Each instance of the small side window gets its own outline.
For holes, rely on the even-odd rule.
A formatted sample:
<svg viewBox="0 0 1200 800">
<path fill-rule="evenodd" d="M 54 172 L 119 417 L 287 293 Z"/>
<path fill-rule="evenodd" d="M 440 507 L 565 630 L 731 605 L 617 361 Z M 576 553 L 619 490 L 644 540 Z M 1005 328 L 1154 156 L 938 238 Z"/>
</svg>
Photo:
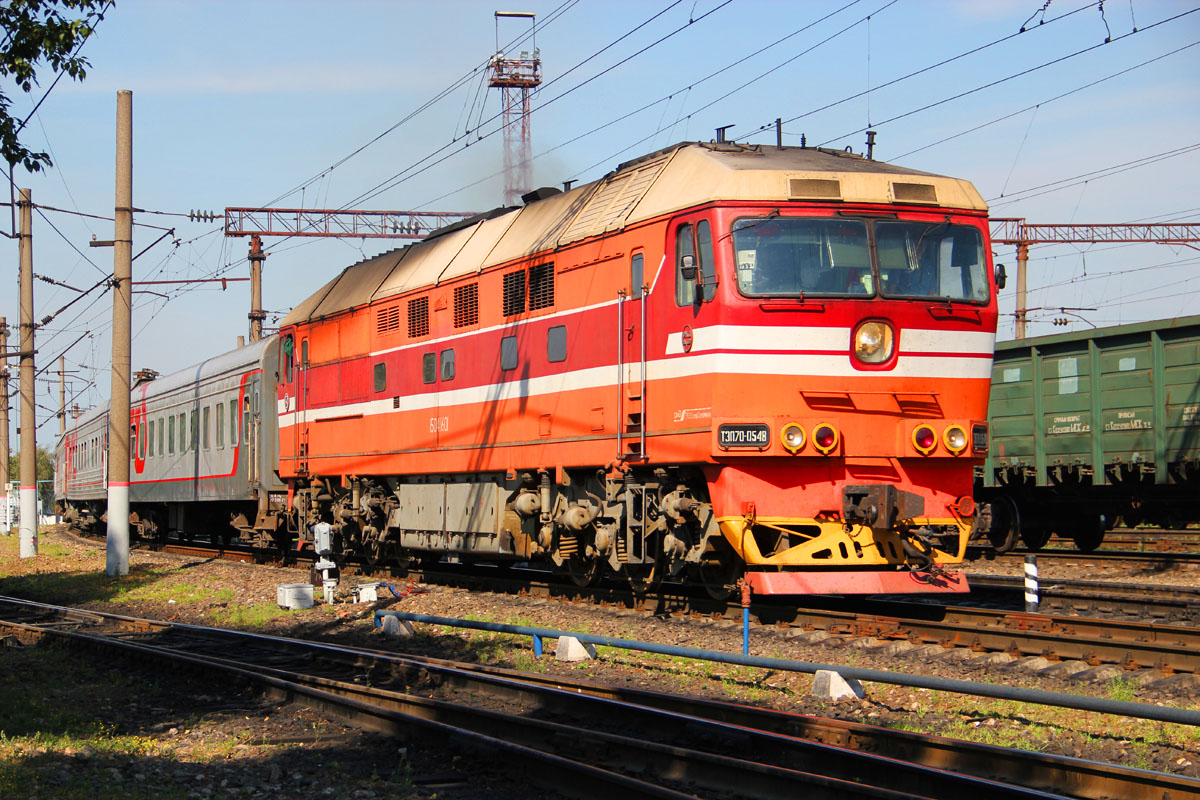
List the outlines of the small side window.
<svg viewBox="0 0 1200 800">
<path fill-rule="evenodd" d="M 455 351 L 451 349 L 441 351 L 441 366 L 440 375 L 442 381 L 449 381 L 454 379 L 455 375 Z"/>
<path fill-rule="evenodd" d="M 374 365 L 373 371 L 374 385 L 374 392 L 380 392 L 386 391 L 387 383 L 387 375 L 386 364 L 381 362 Z"/>
<path fill-rule="evenodd" d="M 437 376 L 437 357 L 436 353 L 425 353 L 422 359 L 422 379 L 424 384 L 431 384 L 436 382 Z"/>
<path fill-rule="evenodd" d="M 676 267 L 676 300 L 677 306 L 682 307 L 693 305 L 695 301 L 695 281 L 684 278 L 682 273 L 684 257 L 689 255 L 695 260 L 695 251 L 691 224 L 683 224 L 677 229 L 675 263 Z"/>
<path fill-rule="evenodd" d="M 281 358 L 284 368 L 284 377 L 286 383 L 291 383 L 293 379 L 294 355 L 294 337 L 290 334 L 284 338 L 281 348 Z"/>
<path fill-rule="evenodd" d="M 696 227 L 697 250 L 699 259 L 700 274 L 703 281 L 703 302 L 709 302 L 714 299 L 716 291 L 716 278 L 711 231 L 709 220 L 700 220 Z"/>
<path fill-rule="evenodd" d="M 518 357 L 517 336 L 503 336 L 501 344 L 501 370 L 510 370 L 516 368 L 518 361 Z"/>
<path fill-rule="evenodd" d="M 643 292 L 644 274 L 644 257 L 642 253 L 636 253 L 631 260 L 631 280 L 630 297 L 634 299 L 640 298 Z"/>
<path fill-rule="evenodd" d="M 301 354 L 300 363 L 302 367 L 307 367 L 309 360 L 309 354 L 308 339 L 303 339 L 301 345 Z"/>
<path fill-rule="evenodd" d="M 547 336 L 547 358 L 549 362 L 562 362 L 566 360 L 567 346 L 566 326 L 556 326 L 549 328 Z"/>
</svg>

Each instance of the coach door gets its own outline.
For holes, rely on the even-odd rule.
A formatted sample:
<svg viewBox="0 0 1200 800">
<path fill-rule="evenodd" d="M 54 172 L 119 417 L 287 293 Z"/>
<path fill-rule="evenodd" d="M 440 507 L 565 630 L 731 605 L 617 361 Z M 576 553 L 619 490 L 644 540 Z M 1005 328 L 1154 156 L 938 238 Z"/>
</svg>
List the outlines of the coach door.
<svg viewBox="0 0 1200 800">
<path fill-rule="evenodd" d="M 646 319 L 645 294 L 647 290 L 644 252 L 638 251 L 631 254 L 629 265 L 629 289 L 620 291 L 618 307 L 618 358 L 619 364 L 618 429 L 618 454 L 622 459 L 636 461 L 646 458 Z"/>
</svg>

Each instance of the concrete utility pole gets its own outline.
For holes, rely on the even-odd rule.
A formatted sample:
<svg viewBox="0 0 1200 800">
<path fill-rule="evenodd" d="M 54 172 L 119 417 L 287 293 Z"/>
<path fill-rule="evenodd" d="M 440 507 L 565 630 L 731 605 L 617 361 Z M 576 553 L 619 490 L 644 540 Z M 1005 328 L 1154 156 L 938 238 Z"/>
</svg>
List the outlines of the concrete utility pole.
<svg viewBox="0 0 1200 800">
<path fill-rule="evenodd" d="M 19 539 L 20 559 L 37 556 L 37 494 L 34 385 L 34 333 L 31 193 L 29 189 L 19 189 L 20 328 L 20 385 L 21 401 L 20 424 L 20 506 Z"/>
<path fill-rule="evenodd" d="M 132 188 L 132 91 L 119 90 L 117 97 L 116 153 L 116 189 L 115 194 L 112 361 L 108 454 L 108 501 L 106 574 L 111 577 L 127 575 L 129 568 L 130 363 L 131 334 Z"/>
<path fill-rule="evenodd" d="M 0 361 L 0 495 L 0 523 L 4 535 L 10 534 L 11 522 L 11 513 L 8 496 L 9 476 L 9 437 L 8 358 L 5 354 Z M 0 353 L 7 353 L 8 328 L 4 317 L 0 317 Z"/>
<path fill-rule="evenodd" d="M 60 355 L 58 367 L 59 367 L 60 388 L 59 397 L 60 402 L 59 419 L 59 435 L 60 439 L 66 434 L 66 415 L 67 411 L 66 406 L 65 381 L 65 355 Z"/>
<path fill-rule="evenodd" d="M 262 324 L 266 315 L 262 308 L 262 266 L 267 254 L 263 251 L 261 237 L 257 234 L 252 235 L 248 258 L 250 265 L 251 299 L 251 309 L 248 315 L 250 321 L 249 340 L 252 343 L 262 340 Z"/>
</svg>

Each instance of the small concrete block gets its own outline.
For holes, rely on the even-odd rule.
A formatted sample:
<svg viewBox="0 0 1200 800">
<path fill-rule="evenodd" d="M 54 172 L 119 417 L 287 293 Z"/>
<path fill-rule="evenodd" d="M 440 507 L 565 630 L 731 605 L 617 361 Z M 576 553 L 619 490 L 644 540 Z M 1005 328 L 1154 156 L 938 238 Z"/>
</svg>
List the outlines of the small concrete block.
<svg viewBox="0 0 1200 800">
<path fill-rule="evenodd" d="M 1151 686 L 1156 682 L 1165 678 L 1164 673 L 1155 669 L 1141 669 L 1127 673 L 1126 677 L 1126 681 L 1137 686 Z"/>
<path fill-rule="evenodd" d="M 805 631 L 804 630 L 793 632 L 788 634 L 787 638 L 791 641 L 801 644 L 808 645 L 818 644 L 831 638 L 827 632 L 820 630 Z"/>
<path fill-rule="evenodd" d="M 861 699 L 866 695 L 861 684 L 857 679 L 846 679 L 837 672 L 832 670 L 818 670 L 815 674 L 812 689 L 810 693 L 814 698 L 834 702 L 852 698 Z"/>
<path fill-rule="evenodd" d="M 1011 669 L 1034 673 L 1039 672 L 1051 666 L 1051 662 L 1043 656 L 1030 656 L 1015 660 L 1007 666 Z"/>
<path fill-rule="evenodd" d="M 1069 677 L 1075 674 L 1090 669 L 1089 665 L 1082 661 L 1072 660 L 1057 663 L 1044 670 L 1039 674 L 1051 677 Z"/>
<path fill-rule="evenodd" d="M 906 640 L 892 640 L 872 650 L 873 653 L 885 656 L 894 656 L 904 654 L 911 650 L 915 649 L 915 645 Z"/>
<path fill-rule="evenodd" d="M 950 662 L 960 662 L 969 660 L 974 657 L 974 652 L 966 648 L 959 647 L 944 650 L 943 652 L 934 656 L 938 660 Z"/>
<path fill-rule="evenodd" d="M 594 659 L 596 655 L 596 650 L 593 644 L 580 642 L 577 638 L 570 636 L 564 636 L 557 639 L 556 660 L 567 662 L 576 662 Z"/>
<path fill-rule="evenodd" d="M 1072 680 L 1095 683 L 1103 683 L 1122 675 L 1126 672 L 1121 667 L 1111 664 L 1105 664 L 1075 673 L 1071 676 Z"/>
<path fill-rule="evenodd" d="M 968 666 L 981 666 L 1004 665 L 1008 664 L 1016 659 L 1010 654 L 1005 652 L 990 652 L 970 659 L 967 663 Z"/>
<path fill-rule="evenodd" d="M 406 620 L 401 620 L 393 615 L 387 615 L 382 618 L 382 623 L 381 628 L 384 635 L 392 637 L 408 638 L 414 635 L 415 630 L 411 622 Z"/>
<path fill-rule="evenodd" d="M 353 588 L 352 592 L 355 603 L 372 603 L 378 601 L 378 583 L 368 583 L 359 585 Z"/>
</svg>

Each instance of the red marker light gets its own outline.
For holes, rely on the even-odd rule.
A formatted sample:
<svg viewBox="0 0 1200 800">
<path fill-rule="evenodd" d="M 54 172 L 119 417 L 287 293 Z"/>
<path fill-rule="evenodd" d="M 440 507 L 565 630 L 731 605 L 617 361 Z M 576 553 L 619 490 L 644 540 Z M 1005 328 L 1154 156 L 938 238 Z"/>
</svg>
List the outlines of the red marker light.
<svg viewBox="0 0 1200 800">
<path fill-rule="evenodd" d="M 827 454 L 833 450 L 838 444 L 838 435 L 836 429 L 828 424 L 822 424 L 815 428 L 812 434 L 813 446 L 823 454 Z"/>
<path fill-rule="evenodd" d="M 921 426 L 913 431 L 912 440 L 915 448 L 923 454 L 927 454 L 933 450 L 936 445 L 937 437 L 933 429 L 927 426 Z"/>
</svg>

